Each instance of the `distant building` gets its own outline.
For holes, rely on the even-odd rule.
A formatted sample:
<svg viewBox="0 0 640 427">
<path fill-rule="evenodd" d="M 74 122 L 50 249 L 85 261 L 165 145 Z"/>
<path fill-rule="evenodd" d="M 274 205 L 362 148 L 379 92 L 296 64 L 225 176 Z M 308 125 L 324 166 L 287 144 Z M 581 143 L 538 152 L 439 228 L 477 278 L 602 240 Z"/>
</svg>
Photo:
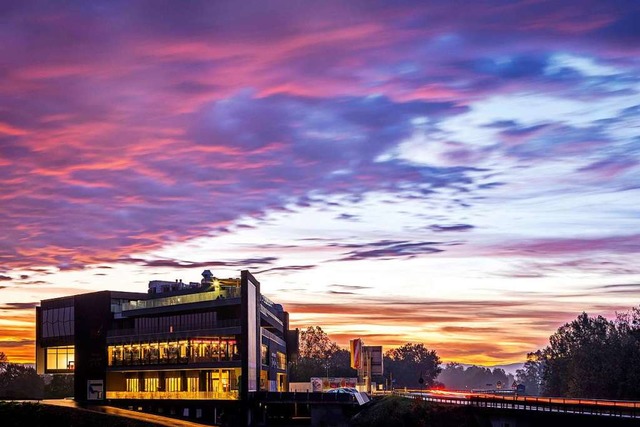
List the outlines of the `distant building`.
<svg viewBox="0 0 640 427">
<path fill-rule="evenodd" d="M 74 373 L 75 400 L 80 401 L 184 401 L 233 401 L 246 399 L 251 393 L 259 391 L 286 391 L 288 386 L 287 362 L 298 349 L 297 330 L 289 331 L 289 317 L 282 307 L 261 294 L 259 282 L 246 270 L 241 272 L 241 278 L 219 280 L 207 269 L 201 281 L 188 283 L 160 281 L 150 281 L 148 293 L 103 291 L 41 301 L 41 306 L 36 308 L 36 366 L 38 373 Z"/>
</svg>

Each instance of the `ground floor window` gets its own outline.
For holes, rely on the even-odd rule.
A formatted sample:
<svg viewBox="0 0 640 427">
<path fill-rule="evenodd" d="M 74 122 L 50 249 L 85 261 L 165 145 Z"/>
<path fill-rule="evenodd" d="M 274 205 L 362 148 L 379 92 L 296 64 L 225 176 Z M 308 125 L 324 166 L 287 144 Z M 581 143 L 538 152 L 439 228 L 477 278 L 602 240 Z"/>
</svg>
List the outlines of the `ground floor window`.
<svg viewBox="0 0 640 427">
<path fill-rule="evenodd" d="M 230 368 L 195 370 L 171 370 L 128 372 L 109 372 L 107 376 L 107 398 L 126 399 L 170 399 L 174 398 L 195 399 L 237 399 L 239 392 L 239 383 L 241 376 L 241 368 Z"/>
<path fill-rule="evenodd" d="M 126 378 L 126 391 L 131 392 L 136 392 L 140 391 L 139 386 L 139 379 L 137 378 Z"/>
<path fill-rule="evenodd" d="M 46 370 L 62 370 L 73 371 L 75 364 L 75 351 L 73 346 L 60 346 L 58 347 L 48 347 L 46 350 Z"/>
</svg>

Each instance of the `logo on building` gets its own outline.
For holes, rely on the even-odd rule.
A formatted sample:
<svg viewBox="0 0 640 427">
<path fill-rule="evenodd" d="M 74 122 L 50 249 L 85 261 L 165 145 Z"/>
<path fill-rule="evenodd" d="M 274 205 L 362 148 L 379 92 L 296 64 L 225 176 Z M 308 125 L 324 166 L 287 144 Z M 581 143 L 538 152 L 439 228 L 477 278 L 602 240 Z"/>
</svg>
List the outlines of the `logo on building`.
<svg viewBox="0 0 640 427">
<path fill-rule="evenodd" d="M 87 380 L 87 400 L 104 400 L 104 380 Z"/>
</svg>

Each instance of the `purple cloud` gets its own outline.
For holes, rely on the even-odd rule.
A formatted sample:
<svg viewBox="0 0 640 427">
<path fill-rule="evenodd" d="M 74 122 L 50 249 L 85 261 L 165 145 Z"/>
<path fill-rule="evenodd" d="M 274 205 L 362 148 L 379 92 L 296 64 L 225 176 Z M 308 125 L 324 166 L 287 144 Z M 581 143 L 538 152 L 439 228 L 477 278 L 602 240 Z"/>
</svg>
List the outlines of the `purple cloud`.
<svg viewBox="0 0 640 427">
<path fill-rule="evenodd" d="M 503 255 L 510 255 L 514 256 L 527 255 L 531 256 L 554 255 L 573 255 L 602 252 L 614 254 L 634 254 L 640 252 L 640 235 L 634 234 L 629 235 L 608 236 L 599 238 L 551 238 L 509 243 L 497 249 L 496 253 Z"/>
<path fill-rule="evenodd" d="M 270 268 L 255 272 L 257 274 L 273 272 L 289 272 L 304 271 L 313 269 L 317 267 L 316 265 L 292 265 L 288 266 L 282 266 Z"/>
<path fill-rule="evenodd" d="M 461 232 L 473 230 L 475 228 L 473 225 L 465 224 L 443 225 L 439 225 L 436 224 L 429 226 L 429 230 L 436 232 Z"/>
<path fill-rule="evenodd" d="M 148 267 L 164 267 L 178 269 L 203 268 L 218 267 L 253 267 L 267 265 L 274 263 L 279 258 L 273 257 L 251 258 L 235 260 L 219 261 L 221 260 L 198 262 L 169 259 L 161 259 L 149 260 L 130 257 L 117 260 L 122 263 L 132 263 Z"/>
<path fill-rule="evenodd" d="M 6 303 L 2 304 L 4 305 L 0 305 L 0 310 L 5 310 L 9 311 L 14 310 L 29 310 L 34 309 L 38 304 L 39 306 L 39 302 L 23 303 L 10 302 Z"/>
<path fill-rule="evenodd" d="M 335 247 L 354 249 L 345 254 L 339 261 L 355 261 L 369 259 L 413 258 L 413 257 L 438 253 L 445 251 L 434 246 L 445 244 L 440 242 L 424 242 L 394 241 L 384 240 L 382 241 L 359 244 L 334 244 Z"/>
</svg>

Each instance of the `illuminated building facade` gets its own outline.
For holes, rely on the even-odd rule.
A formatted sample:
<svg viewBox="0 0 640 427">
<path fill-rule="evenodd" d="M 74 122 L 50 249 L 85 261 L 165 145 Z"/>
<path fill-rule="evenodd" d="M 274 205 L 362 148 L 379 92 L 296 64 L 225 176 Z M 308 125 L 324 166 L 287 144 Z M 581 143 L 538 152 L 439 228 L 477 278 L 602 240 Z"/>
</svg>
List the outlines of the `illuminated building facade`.
<svg viewBox="0 0 640 427">
<path fill-rule="evenodd" d="M 73 373 L 75 377 L 75 400 L 93 400 L 128 401 L 145 400 L 203 400 L 232 401 L 245 399 L 253 391 L 287 391 L 287 360 L 297 349 L 297 330 L 290 331 L 288 313 L 260 293 L 260 283 L 245 269 L 237 279 L 217 279 L 206 269 L 201 281 L 192 283 L 150 281 L 148 294 L 106 291 L 42 301 L 36 312 L 36 365 L 39 373 Z"/>
</svg>

